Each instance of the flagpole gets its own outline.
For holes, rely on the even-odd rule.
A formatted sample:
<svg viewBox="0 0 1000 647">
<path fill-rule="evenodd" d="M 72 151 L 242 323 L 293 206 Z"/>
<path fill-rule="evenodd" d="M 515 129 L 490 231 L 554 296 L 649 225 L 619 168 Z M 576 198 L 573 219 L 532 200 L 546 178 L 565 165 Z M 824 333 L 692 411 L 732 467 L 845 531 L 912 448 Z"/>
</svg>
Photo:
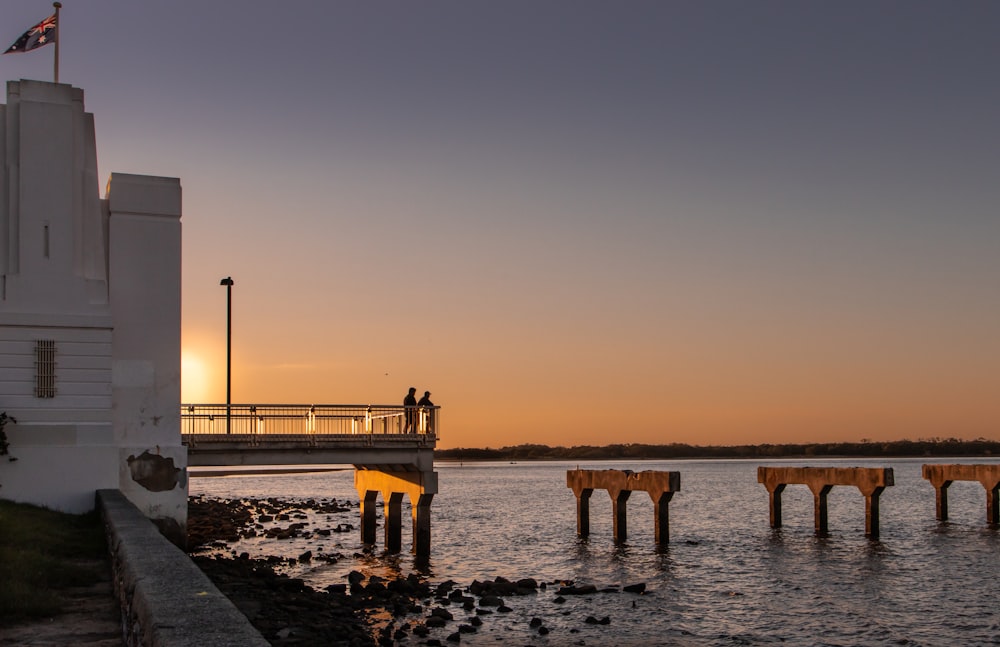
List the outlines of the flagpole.
<svg viewBox="0 0 1000 647">
<path fill-rule="evenodd" d="M 60 27 L 59 12 L 62 5 L 60 2 L 54 2 L 53 5 L 55 9 L 55 16 L 56 20 L 55 29 L 55 43 L 54 66 L 54 82 L 58 84 L 59 82 L 59 56 L 60 38 L 59 33 Z"/>
</svg>

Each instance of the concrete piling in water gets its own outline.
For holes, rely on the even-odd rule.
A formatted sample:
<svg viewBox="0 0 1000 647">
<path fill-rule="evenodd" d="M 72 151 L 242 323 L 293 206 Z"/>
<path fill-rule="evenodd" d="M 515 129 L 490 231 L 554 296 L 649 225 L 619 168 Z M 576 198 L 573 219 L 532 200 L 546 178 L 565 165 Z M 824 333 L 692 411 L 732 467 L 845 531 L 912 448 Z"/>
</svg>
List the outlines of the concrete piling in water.
<svg viewBox="0 0 1000 647">
<path fill-rule="evenodd" d="M 936 495 L 936 516 L 939 521 L 947 521 L 948 515 L 948 507 L 947 490 L 953 481 L 976 481 L 983 485 L 986 491 L 987 523 L 993 525 L 1000 523 L 1000 465 L 988 464 L 974 464 L 970 465 L 956 464 L 923 464 L 922 469 L 922 476 L 935 487 Z"/>
<path fill-rule="evenodd" d="M 430 556 L 431 534 L 430 505 L 437 490 L 437 473 L 432 471 L 408 471 L 394 472 L 371 469 L 355 469 L 355 487 L 359 495 L 361 519 L 361 541 L 367 545 L 374 545 L 376 541 L 376 505 L 379 494 L 383 496 L 385 519 L 385 550 L 390 553 L 399 552 L 402 548 L 402 500 L 404 495 L 409 497 L 412 512 L 413 552 L 419 557 Z"/>
<path fill-rule="evenodd" d="M 577 505 L 577 536 L 585 537 L 589 535 L 589 501 L 594 489 L 605 489 L 611 498 L 613 511 L 613 532 L 616 543 L 627 539 L 627 501 L 632 491 L 646 491 L 653 502 L 655 541 L 659 544 L 669 543 L 669 502 L 675 492 L 680 490 L 680 472 L 654 471 L 633 472 L 629 470 L 567 470 L 567 486 L 573 490 Z"/>
<path fill-rule="evenodd" d="M 781 527 L 781 494 L 787 484 L 806 484 L 814 495 L 814 515 L 816 534 L 823 535 L 828 534 L 828 515 L 827 496 L 834 485 L 848 485 L 857 487 L 865 497 L 865 535 L 874 539 L 879 537 L 879 497 L 886 487 L 894 485 L 893 468 L 864 468 L 758 467 L 758 482 L 764 484 L 769 493 L 771 528 Z"/>
</svg>

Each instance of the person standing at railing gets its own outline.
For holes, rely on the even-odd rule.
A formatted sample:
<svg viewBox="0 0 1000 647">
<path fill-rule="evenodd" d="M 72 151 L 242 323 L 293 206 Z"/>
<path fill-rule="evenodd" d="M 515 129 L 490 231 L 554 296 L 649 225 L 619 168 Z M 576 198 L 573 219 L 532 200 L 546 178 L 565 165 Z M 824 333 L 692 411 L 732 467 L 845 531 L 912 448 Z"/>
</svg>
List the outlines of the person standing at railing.
<svg viewBox="0 0 1000 647">
<path fill-rule="evenodd" d="M 426 414 L 426 424 L 425 433 L 433 433 L 433 403 L 430 399 L 431 392 L 425 390 L 423 397 L 417 402 L 417 406 Z"/>
<path fill-rule="evenodd" d="M 405 419 L 405 423 L 403 433 L 416 433 L 417 407 L 417 401 L 415 396 L 417 389 L 414 387 L 410 387 L 408 393 L 404 398 L 403 402 Z"/>
</svg>

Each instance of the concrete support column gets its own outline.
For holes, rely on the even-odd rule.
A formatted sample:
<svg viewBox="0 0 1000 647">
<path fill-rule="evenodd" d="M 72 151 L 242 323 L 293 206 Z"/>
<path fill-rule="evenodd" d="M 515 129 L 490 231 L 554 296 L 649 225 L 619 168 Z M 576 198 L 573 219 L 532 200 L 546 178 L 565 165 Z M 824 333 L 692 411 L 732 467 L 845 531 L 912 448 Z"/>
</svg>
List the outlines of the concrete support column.
<svg viewBox="0 0 1000 647">
<path fill-rule="evenodd" d="M 651 491 L 650 495 L 653 499 L 654 517 L 654 528 L 655 542 L 658 544 L 665 544 L 669 543 L 669 503 L 673 496 L 673 492 L 661 492 L 657 498 Z"/>
<path fill-rule="evenodd" d="M 1000 490 L 1000 483 L 995 482 L 990 484 L 984 483 L 987 496 L 987 524 L 996 524 L 1000 523 L 1000 496 L 997 495 Z"/>
<path fill-rule="evenodd" d="M 433 494 L 420 494 L 415 504 L 411 494 L 411 505 L 413 521 L 413 553 L 419 557 L 429 557 L 431 544 L 431 525 L 430 508 Z"/>
<path fill-rule="evenodd" d="M 780 528 L 782 525 L 781 495 L 787 484 L 776 484 L 773 488 L 769 488 L 769 500 L 770 524 L 772 528 Z"/>
<path fill-rule="evenodd" d="M 948 520 L 948 489 L 952 482 L 951 480 L 940 483 L 934 484 L 936 496 L 936 519 L 943 522 Z"/>
<path fill-rule="evenodd" d="M 403 497 L 403 493 L 392 492 L 387 495 L 383 492 L 384 502 L 385 526 L 385 548 L 388 553 L 397 553 L 401 551 L 401 534 L 402 530 L 401 511 L 401 505 Z"/>
<path fill-rule="evenodd" d="M 866 531 L 866 536 L 872 539 L 877 539 L 879 536 L 879 508 L 880 494 L 884 491 L 884 487 L 878 487 L 869 493 L 865 493 Z"/>
<path fill-rule="evenodd" d="M 413 520 L 413 552 L 420 556 L 430 556 L 430 507 L 433 496 L 437 491 L 437 473 L 432 471 L 392 472 L 375 469 L 355 469 L 355 486 L 361 500 L 362 526 L 362 539 L 365 544 L 375 544 L 374 504 L 378 493 L 382 493 L 385 503 L 386 524 L 385 533 L 387 552 L 399 552 L 401 548 L 401 502 L 404 495 L 410 498 Z"/>
<path fill-rule="evenodd" d="M 831 485 L 823 485 L 812 490 L 814 495 L 814 513 L 816 533 L 820 535 L 828 535 L 828 511 L 827 496 L 833 486 Z"/>
<path fill-rule="evenodd" d="M 376 507 L 378 491 L 366 491 L 360 498 L 361 534 L 361 540 L 364 545 L 374 545 L 376 541 L 376 527 L 377 523 L 376 514 Z"/>
<path fill-rule="evenodd" d="M 612 500 L 613 512 L 613 528 L 614 540 L 617 542 L 624 542 L 627 538 L 627 501 L 631 493 L 629 490 L 623 490 L 616 493 L 610 492 Z"/>
<path fill-rule="evenodd" d="M 578 492 L 573 492 L 576 496 L 577 508 L 577 533 L 579 537 L 585 537 L 589 536 L 589 504 L 593 489 L 585 488 Z"/>
</svg>

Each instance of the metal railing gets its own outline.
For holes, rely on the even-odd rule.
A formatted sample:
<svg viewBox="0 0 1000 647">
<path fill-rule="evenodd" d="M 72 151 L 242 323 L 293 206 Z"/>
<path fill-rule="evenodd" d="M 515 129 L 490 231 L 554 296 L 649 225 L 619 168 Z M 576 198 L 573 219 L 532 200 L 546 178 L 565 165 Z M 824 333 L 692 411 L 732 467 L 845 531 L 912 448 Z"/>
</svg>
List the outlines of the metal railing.
<svg viewBox="0 0 1000 647">
<path fill-rule="evenodd" d="M 181 435 L 231 435 L 235 436 L 288 435 L 404 435 L 417 434 L 437 438 L 440 433 L 439 407 L 408 407 L 393 405 L 293 405 L 205 404 L 181 404 Z"/>
</svg>

